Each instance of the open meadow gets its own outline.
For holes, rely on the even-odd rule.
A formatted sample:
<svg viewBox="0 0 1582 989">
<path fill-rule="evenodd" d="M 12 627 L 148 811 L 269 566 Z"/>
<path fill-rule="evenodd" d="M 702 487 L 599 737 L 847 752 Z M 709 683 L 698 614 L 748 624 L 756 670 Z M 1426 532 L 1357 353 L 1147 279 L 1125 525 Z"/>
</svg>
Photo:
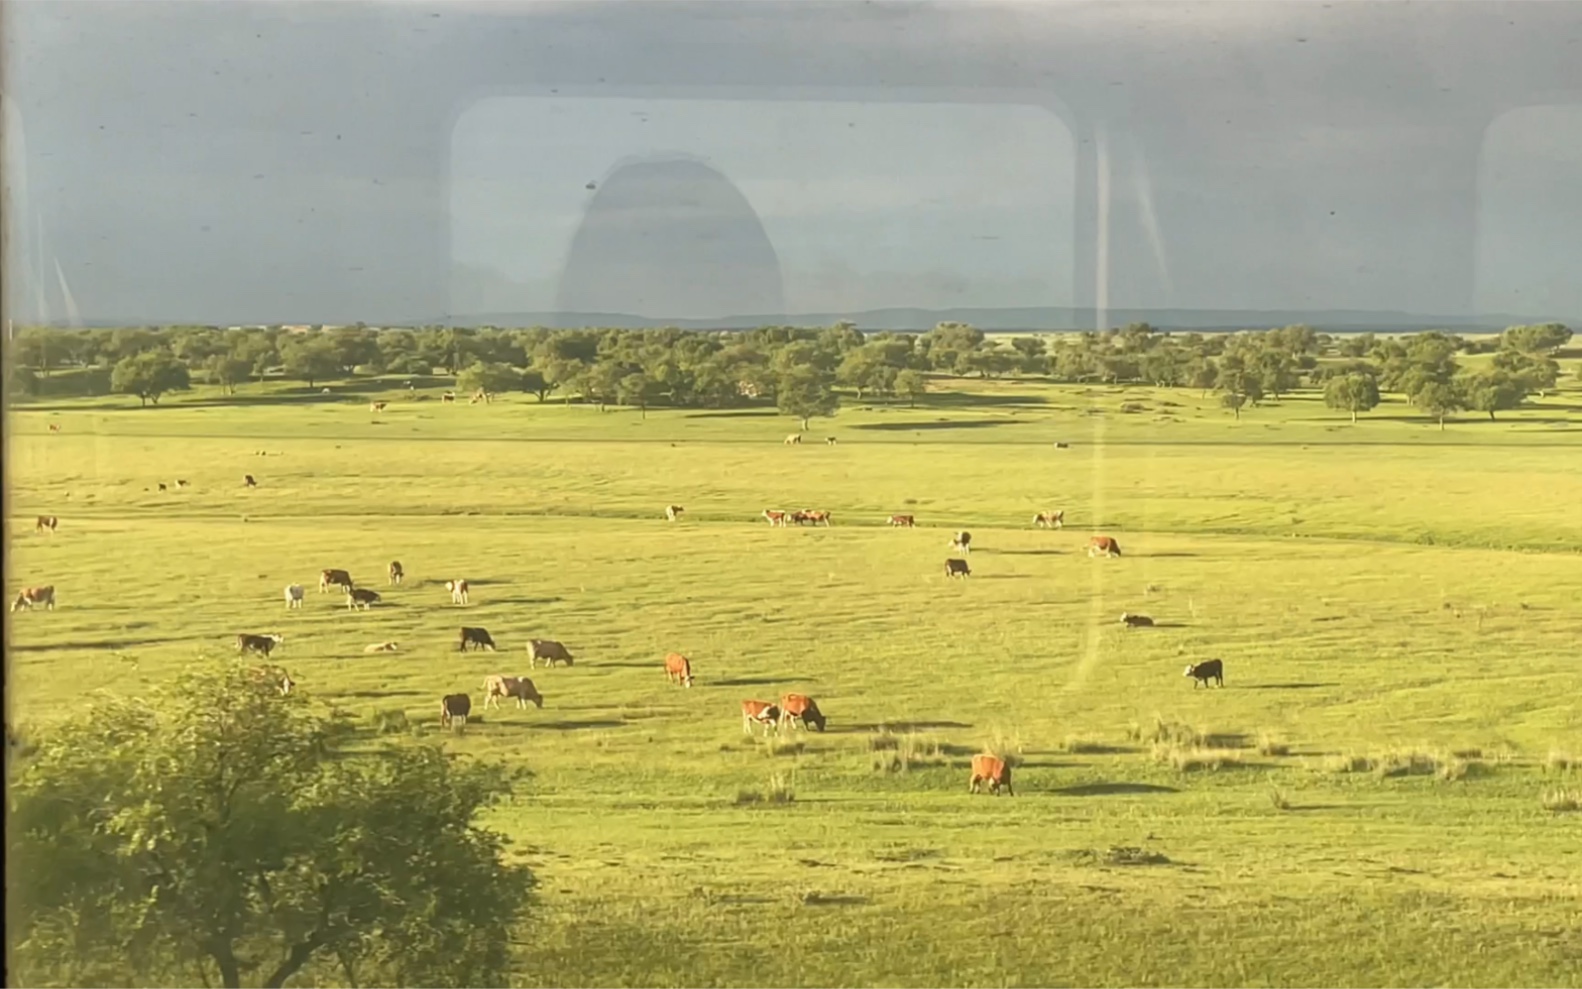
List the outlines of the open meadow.
<svg viewBox="0 0 1582 989">
<path fill-rule="evenodd" d="M 411 395 L 390 380 L 318 389 L 199 389 L 144 410 L 125 397 L 22 407 L 10 414 L 7 590 L 53 583 L 59 608 L 9 614 L 9 718 L 31 732 L 87 711 L 96 690 L 133 696 L 202 655 L 232 654 L 238 632 L 283 634 L 276 658 L 312 697 L 355 713 L 371 738 L 438 740 L 454 753 L 521 766 L 531 773 L 490 816 L 540 882 L 517 954 L 520 985 L 1582 985 L 1582 811 L 1582 712 L 1582 395 L 1570 365 L 1562 388 L 1496 420 L 1467 413 L 1441 431 L 1396 399 L 1354 424 L 1307 391 L 1232 416 L 1197 390 L 1056 386 L 1026 380 L 944 381 L 919 405 L 853 402 L 789 447 L 796 421 L 769 411 L 607 411 L 514 395 L 476 406 Z M 739 704 L 808 693 L 829 717 L 828 731 L 745 736 Z M 968 795 L 968 762 L 987 749 L 1012 761 L 1015 796 Z M 482 711 L 485 676 L 531 675 L 545 706 Z M 385 598 L 365 613 L 316 588 L 322 568 L 341 567 Z M 564 640 L 576 665 L 528 671 L 527 639 Z M 439 728 L 438 698 L 468 691 L 476 715 L 461 733 Z M 970 579 L 947 580 L 943 565 L 955 529 L 973 533 Z M 764 508 L 830 510 L 831 527 L 769 527 Z M 1224 689 L 1197 689 L 1183 667 L 1222 658 Z M 487 627 L 500 651 L 458 653 L 459 626 Z M 692 658 L 695 687 L 669 684 L 661 664 L 671 650 Z M 1115 536 L 1124 556 L 1090 560 L 1091 535 Z M 1064 509 L 1063 531 L 1034 529 L 1034 512 Z M 468 578 L 472 602 L 453 606 L 443 582 Z M 281 589 L 307 584 L 305 608 L 287 611 Z M 1155 628 L 1122 628 L 1122 611 L 1152 616 Z M 404 564 L 405 584 L 386 587 L 388 561 Z M 890 513 L 915 514 L 916 529 L 887 527 Z M 39 514 L 59 516 L 56 533 L 33 531 Z M 390 640 L 400 651 L 368 656 L 365 645 Z"/>
</svg>

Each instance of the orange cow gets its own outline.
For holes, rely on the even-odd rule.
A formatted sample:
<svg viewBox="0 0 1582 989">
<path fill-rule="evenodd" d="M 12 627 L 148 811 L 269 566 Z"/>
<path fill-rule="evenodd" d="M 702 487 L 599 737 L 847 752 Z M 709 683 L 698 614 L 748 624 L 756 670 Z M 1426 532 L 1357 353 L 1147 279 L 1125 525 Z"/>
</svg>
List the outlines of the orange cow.
<svg viewBox="0 0 1582 989">
<path fill-rule="evenodd" d="M 813 699 L 807 696 L 798 694 L 786 694 L 781 699 L 779 720 L 782 725 L 788 723 L 794 731 L 798 720 L 806 726 L 811 726 L 820 732 L 825 731 L 827 720 Z"/>
<path fill-rule="evenodd" d="M 741 705 L 744 733 L 752 734 L 754 724 L 762 725 L 766 735 L 772 726 L 778 731 L 778 722 L 780 715 L 780 708 L 772 702 L 756 700 L 742 700 Z"/>
<path fill-rule="evenodd" d="M 997 796 L 1002 788 L 1009 795 L 1015 796 L 1011 783 L 1011 769 L 1004 760 L 996 756 L 987 754 L 974 755 L 971 764 L 971 777 L 969 785 L 969 792 L 978 793 L 980 784 L 987 783 L 991 794 Z"/>
<path fill-rule="evenodd" d="M 1090 539 L 1088 550 L 1089 557 L 1101 555 L 1108 557 L 1121 557 L 1121 551 L 1117 541 L 1113 538 L 1108 536 L 1095 536 Z"/>
<path fill-rule="evenodd" d="M 689 689 L 693 684 L 693 676 L 689 659 L 680 653 L 671 652 L 665 657 L 665 668 L 668 679 L 672 682 L 679 682 Z"/>
</svg>

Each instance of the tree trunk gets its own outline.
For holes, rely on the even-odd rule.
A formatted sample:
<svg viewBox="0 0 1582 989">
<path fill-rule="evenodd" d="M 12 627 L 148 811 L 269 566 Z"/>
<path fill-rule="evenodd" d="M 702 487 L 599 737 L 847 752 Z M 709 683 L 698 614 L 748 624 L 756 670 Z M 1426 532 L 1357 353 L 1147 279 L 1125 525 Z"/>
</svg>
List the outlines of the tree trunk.
<svg viewBox="0 0 1582 989">
<path fill-rule="evenodd" d="M 801 430 L 805 432 L 809 429 L 809 421 L 807 417 L 801 417 Z"/>
<path fill-rule="evenodd" d="M 1489 410 L 1488 414 L 1491 421 L 1495 421 L 1496 419 L 1494 410 Z"/>
<path fill-rule="evenodd" d="M 220 971 L 222 984 L 227 989 L 241 989 L 239 964 L 229 944 L 219 943 L 210 945 L 209 953 L 217 965 Z"/>
<path fill-rule="evenodd" d="M 1356 424 L 1358 415 L 1357 411 L 1354 408 L 1351 412 L 1351 420 L 1352 424 Z"/>
<path fill-rule="evenodd" d="M 1444 417 L 1440 416 L 1438 419 L 1439 429 L 1442 433 L 1444 430 Z"/>
</svg>

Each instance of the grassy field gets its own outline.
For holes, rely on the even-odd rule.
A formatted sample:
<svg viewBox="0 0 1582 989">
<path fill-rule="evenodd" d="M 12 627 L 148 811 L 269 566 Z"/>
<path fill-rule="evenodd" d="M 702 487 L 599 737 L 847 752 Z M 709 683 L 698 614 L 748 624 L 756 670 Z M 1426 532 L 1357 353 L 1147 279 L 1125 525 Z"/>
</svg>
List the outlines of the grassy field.
<svg viewBox="0 0 1582 989">
<path fill-rule="evenodd" d="M 92 687 L 132 694 L 247 631 L 285 634 L 279 658 L 314 696 L 449 746 L 533 772 L 493 818 L 542 880 L 520 953 L 521 985 L 1582 985 L 1582 815 L 1545 808 L 1545 795 L 1582 794 L 1582 394 L 1572 387 L 1496 422 L 1466 416 L 1442 432 L 1393 401 L 1355 426 L 1306 394 L 1231 417 L 1195 392 L 951 381 L 919 408 L 852 403 L 794 448 L 780 443 L 795 423 L 770 413 L 601 412 L 514 396 L 480 407 L 337 386 L 335 395 L 194 393 L 142 411 L 121 400 L 27 407 L 11 417 L 9 585 L 55 583 L 59 610 L 10 616 L 11 716 L 35 725 L 83 711 Z M 528 637 L 564 639 L 577 665 L 533 672 L 545 709 L 490 711 L 457 736 L 438 728 L 437 697 L 525 669 Z M 771 742 L 742 735 L 738 702 L 796 690 L 818 698 L 830 731 Z M 987 746 L 1016 757 L 1016 798 L 968 796 L 966 763 Z M 369 613 L 352 613 L 313 586 L 322 567 L 342 567 L 387 597 Z M 755 517 L 765 507 L 831 509 L 832 528 L 774 530 Z M 943 577 L 951 529 L 974 532 L 970 580 Z M 1216 656 L 1226 665 L 1224 690 L 1193 689 L 1182 666 Z M 693 657 L 696 687 L 668 685 L 660 661 L 672 649 Z M 457 654 L 460 624 L 488 627 L 502 652 Z M 1083 548 L 1094 531 L 1118 537 L 1124 557 L 1090 561 Z M 472 604 L 452 607 L 441 583 L 457 575 L 472 581 Z M 1064 507 L 1067 530 L 1034 531 L 1033 512 Z M 306 609 L 286 612 L 281 588 L 310 584 Z M 1122 630 L 1121 611 L 1151 614 L 1160 628 Z M 406 585 L 383 588 L 388 560 L 404 562 Z M 885 528 L 890 512 L 916 514 L 916 530 Z M 38 513 L 60 516 L 56 535 L 32 532 Z M 395 656 L 364 656 L 366 643 L 399 641 Z"/>
</svg>

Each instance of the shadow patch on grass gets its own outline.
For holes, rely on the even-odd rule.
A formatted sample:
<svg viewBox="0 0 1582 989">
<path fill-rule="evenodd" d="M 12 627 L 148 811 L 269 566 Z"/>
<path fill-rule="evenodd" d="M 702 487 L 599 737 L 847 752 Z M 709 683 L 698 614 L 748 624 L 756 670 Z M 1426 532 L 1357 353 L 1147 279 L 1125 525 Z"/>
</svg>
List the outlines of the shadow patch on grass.
<svg viewBox="0 0 1582 989">
<path fill-rule="evenodd" d="M 1071 555 L 1070 551 L 1051 549 L 1019 550 L 1008 549 L 985 549 L 978 552 L 997 555 L 1053 556 L 1058 555 Z"/>
<path fill-rule="evenodd" d="M 973 724 L 953 721 L 896 721 L 880 723 L 855 723 L 843 726 L 831 726 L 830 733 L 867 733 L 878 732 L 881 728 L 900 733 L 937 729 L 971 729 Z"/>
<path fill-rule="evenodd" d="M 623 720 L 601 719 L 569 719 L 555 721 L 541 722 L 537 721 L 521 722 L 521 726 L 560 731 L 573 731 L 589 729 L 607 729 L 625 727 L 629 723 Z"/>
<path fill-rule="evenodd" d="M 739 677 L 708 682 L 705 686 L 724 687 L 753 686 L 761 686 L 778 684 L 786 682 L 787 678 L 761 677 Z M 799 678 L 799 682 L 816 682 Z"/>
<path fill-rule="evenodd" d="M 1196 558 L 1202 555 L 1196 552 L 1176 551 L 1167 551 L 1165 552 L 1141 553 L 1130 554 L 1131 558 Z"/>
<path fill-rule="evenodd" d="M 21 644 L 13 643 L 10 647 L 11 651 L 18 653 L 35 652 L 51 652 L 81 650 L 119 650 L 144 646 L 164 645 L 181 641 L 181 638 L 148 638 L 144 639 L 121 639 L 34 644 Z"/>
<path fill-rule="evenodd" d="M 1118 782 L 1099 782 L 1073 785 L 1065 787 L 1055 788 L 1052 792 L 1072 796 L 1105 796 L 1160 793 L 1177 793 L 1180 789 L 1170 786 L 1146 783 L 1117 781 Z"/>
<path fill-rule="evenodd" d="M 1258 684 L 1239 685 L 1241 689 L 1254 690 L 1289 690 L 1314 689 L 1340 686 L 1339 682 L 1286 682 L 1284 683 Z"/>
<path fill-rule="evenodd" d="M 814 891 L 801 895 L 800 902 L 805 906 L 847 906 L 864 905 L 870 902 L 869 898 L 864 896 L 845 894 L 825 894 Z"/>
<path fill-rule="evenodd" d="M 856 430 L 868 430 L 897 432 L 983 429 L 1009 425 L 1026 424 L 1024 420 L 1007 419 L 1005 420 L 951 420 L 940 422 L 894 422 L 857 424 L 849 428 Z"/>
<path fill-rule="evenodd" d="M 537 598 L 529 597 L 507 597 L 505 598 L 490 598 L 486 600 L 470 602 L 474 605 L 546 605 L 560 602 L 562 599 L 558 597 Z"/>
</svg>

